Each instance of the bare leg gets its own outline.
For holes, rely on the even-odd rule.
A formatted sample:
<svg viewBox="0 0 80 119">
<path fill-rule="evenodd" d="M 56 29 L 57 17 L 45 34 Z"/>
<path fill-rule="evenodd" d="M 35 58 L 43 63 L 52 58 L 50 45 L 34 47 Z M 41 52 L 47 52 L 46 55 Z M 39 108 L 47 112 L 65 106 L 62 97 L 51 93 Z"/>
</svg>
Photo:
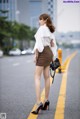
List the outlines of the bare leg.
<svg viewBox="0 0 80 119">
<path fill-rule="evenodd" d="M 36 66 L 35 73 L 35 83 L 36 95 L 37 102 L 39 105 L 40 101 L 40 80 L 43 69 L 44 68 L 40 66 Z"/>
<path fill-rule="evenodd" d="M 50 83 L 49 72 L 49 66 L 48 66 L 44 69 L 43 73 L 45 81 L 45 101 L 47 101 L 49 96 L 50 87 Z"/>
</svg>

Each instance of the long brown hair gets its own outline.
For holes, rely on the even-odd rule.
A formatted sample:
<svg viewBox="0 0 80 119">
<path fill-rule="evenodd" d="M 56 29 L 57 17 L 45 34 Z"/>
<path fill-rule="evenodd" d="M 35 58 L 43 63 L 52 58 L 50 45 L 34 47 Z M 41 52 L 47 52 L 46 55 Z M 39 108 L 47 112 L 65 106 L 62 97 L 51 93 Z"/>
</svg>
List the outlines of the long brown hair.
<svg viewBox="0 0 80 119">
<path fill-rule="evenodd" d="M 40 20 L 42 20 L 42 19 L 46 21 L 46 25 L 47 25 L 51 33 L 52 31 L 52 34 L 55 30 L 55 28 L 49 15 L 45 13 L 43 15 L 42 13 L 39 17 Z"/>
</svg>

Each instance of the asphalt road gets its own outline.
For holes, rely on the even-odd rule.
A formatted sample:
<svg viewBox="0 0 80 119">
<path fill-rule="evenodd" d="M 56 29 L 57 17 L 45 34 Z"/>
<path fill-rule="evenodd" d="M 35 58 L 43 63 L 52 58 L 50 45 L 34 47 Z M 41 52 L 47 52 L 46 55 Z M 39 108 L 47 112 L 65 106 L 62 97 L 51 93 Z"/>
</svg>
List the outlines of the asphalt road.
<svg viewBox="0 0 80 119">
<path fill-rule="evenodd" d="M 0 113 L 6 113 L 6 119 L 27 119 L 34 105 L 36 100 L 34 82 L 34 73 L 35 65 L 33 62 L 33 55 L 27 55 L 29 56 L 7 57 L 0 58 Z M 78 52 L 76 56 L 71 60 L 68 71 L 67 82 L 66 96 L 64 114 L 64 119 L 80 119 L 80 52 L 78 49 Z M 63 74 L 56 74 L 56 76 L 54 82 L 51 86 L 50 95 L 49 97 L 50 101 L 50 110 L 48 111 L 44 111 L 39 114 L 37 118 L 40 119 L 52 119 L 56 118 L 54 117 L 56 109 L 57 102 L 58 100 L 59 92 Z M 72 50 L 66 49 L 68 50 L 63 50 L 63 61 L 66 60 L 67 56 L 68 56 L 74 52 L 76 50 Z M 41 83 L 41 91 L 43 90 L 44 86 L 44 81 L 42 76 Z"/>
</svg>

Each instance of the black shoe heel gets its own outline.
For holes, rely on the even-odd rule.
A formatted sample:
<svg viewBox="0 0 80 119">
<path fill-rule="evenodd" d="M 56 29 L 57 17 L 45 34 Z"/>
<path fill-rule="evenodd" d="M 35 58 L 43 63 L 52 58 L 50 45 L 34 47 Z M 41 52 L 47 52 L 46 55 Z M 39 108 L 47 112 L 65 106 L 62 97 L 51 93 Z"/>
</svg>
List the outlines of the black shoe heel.
<svg viewBox="0 0 80 119">
<path fill-rule="evenodd" d="M 44 104 L 43 108 L 41 109 L 44 110 L 49 110 L 50 101 L 49 103 L 48 99 Z"/>
<path fill-rule="evenodd" d="M 37 115 L 38 114 L 41 109 L 42 111 L 43 105 L 44 104 L 40 103 L 36 110 L 35 110 L 30 113 Z"/>
</svg>

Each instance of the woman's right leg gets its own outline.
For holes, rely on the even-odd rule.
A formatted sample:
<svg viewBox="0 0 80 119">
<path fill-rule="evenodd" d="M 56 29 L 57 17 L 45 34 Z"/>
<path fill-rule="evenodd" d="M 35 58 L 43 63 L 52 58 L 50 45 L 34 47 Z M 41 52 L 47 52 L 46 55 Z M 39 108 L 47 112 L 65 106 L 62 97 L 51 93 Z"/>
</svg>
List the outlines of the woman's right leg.
<svg viewBox="0 0 80 119">
<path fill-rule="evenodd" d="M 43 73 L 45 81 L 45 101 L 47 101 L 49 97 L 50 86 L 50 82 L 49 71 L 49 66 L 48 66 L 44 69 Z"/>
<path fill-rule="evenodd" d="M 38 105 L 40 102 L 40 82 L 41 76 L 43 69 L 43 67 L 41 66 L 36 66 L 35 73 L 35 84 L 36 94 L 36 98 Z"/>
</svg>

